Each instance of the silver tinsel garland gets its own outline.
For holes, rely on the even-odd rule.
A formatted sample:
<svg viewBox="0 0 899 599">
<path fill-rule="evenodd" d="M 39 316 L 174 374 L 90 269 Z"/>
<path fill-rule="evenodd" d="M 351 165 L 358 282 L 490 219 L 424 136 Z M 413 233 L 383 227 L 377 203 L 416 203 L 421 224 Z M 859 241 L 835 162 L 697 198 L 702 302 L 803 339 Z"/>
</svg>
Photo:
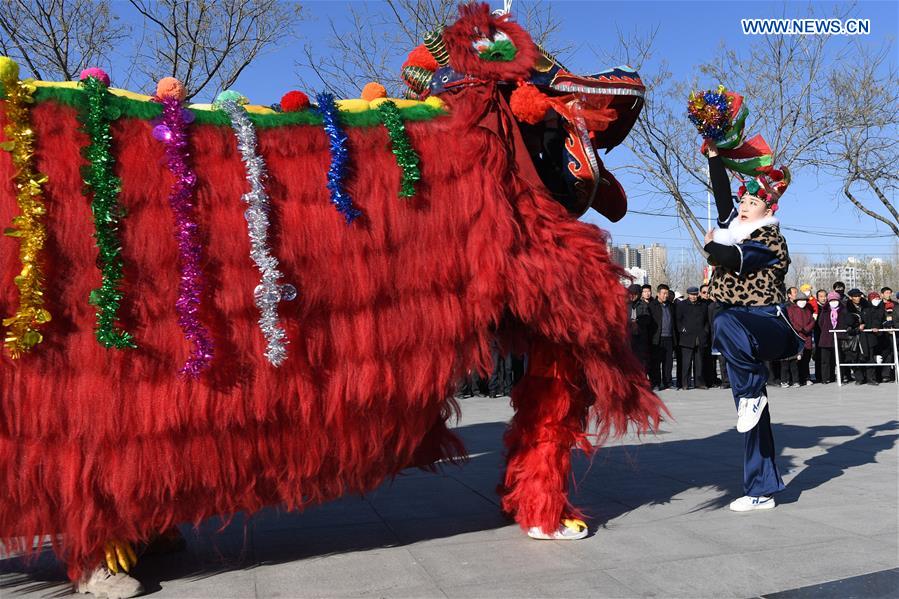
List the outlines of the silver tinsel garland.
<svg viewBox="0 0 899 599">
<path fill-rule="evenodd" d="M 267 176 L 263 158 L 258 154 L 256 130 L 245 109 L 237 101 L 227 100 L 215 105 L 230 118 L 241 156 L 246 168 L 246 176 L 251 189 L 241 197 L 249 206 L 245 213 L 251 245 L 250 255 L 261 273 L 260 284 L 254 289 L 254 300 L 260 312 L 259 326 L 267 341 L 266 359 L 275 366 L 281 365 L 287 356 L 287 344 L 286 333 L 279 323 L 277 309 L 280 301 L 292 301 L 298 293 L 292 284 L 278 284 L 283 275 L 278 269 L 278 261 L 272 254 L 268 242 L 270 200 L 264 188 L 264 180 Z"/>
</svg>

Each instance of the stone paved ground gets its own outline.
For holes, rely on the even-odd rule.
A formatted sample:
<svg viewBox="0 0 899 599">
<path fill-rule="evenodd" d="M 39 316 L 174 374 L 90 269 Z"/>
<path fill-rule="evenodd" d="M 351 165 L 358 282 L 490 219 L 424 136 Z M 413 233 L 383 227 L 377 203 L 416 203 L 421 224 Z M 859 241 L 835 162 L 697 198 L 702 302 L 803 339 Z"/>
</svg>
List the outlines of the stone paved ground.
<svg viewBox="0 0 899 599">
<path fill-rule="evenodd" d="M 771 391 L 772 412 L 780 454 L 779 463 L 788 486 L 773 512 L 731 514 L 725 505 L 740 492 L 742 440 L 734 428 L 733 402 L 727 391 L 662 392 L 674 418 L 656 435 L 638 439 L 629 437 L 602 450 L 591 464 L 579 459 L 576 502 L 591 514 L 591 537 L 577 543 L 534 542 L 500 516 L 494 491 L 501 467 L 501 433 L 511 413 L 507 399 L 465 399 L 459 429 L 473 455 L 469 464 L 435 475 L 413 471 L 364 498 L 348 498 L 299 515 L 267 512 L 249 520 L 238 517 L 219 534 L 220 523 L 206 523 L 197 531 L 187 529 L 189 548 L 180 554 L 143 560 L 137 573 L 157 597 L 199 598 L 320 597 L 753 597 L 899 567 L 897 454 L 899 386 L 885 384 L 875 388 L 821 386 Z M 61 569 L 48 555 L 29 568 L 16 559 L 0 561 L 0 597 L 66 596 Z"/>
</svg>

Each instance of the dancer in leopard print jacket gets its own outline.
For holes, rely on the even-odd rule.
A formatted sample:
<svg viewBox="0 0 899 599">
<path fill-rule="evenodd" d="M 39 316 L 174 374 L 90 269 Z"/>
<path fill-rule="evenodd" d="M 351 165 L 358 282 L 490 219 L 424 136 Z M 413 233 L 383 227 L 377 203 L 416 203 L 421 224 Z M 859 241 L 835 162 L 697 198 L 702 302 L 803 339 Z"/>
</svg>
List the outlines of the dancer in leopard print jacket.
<svg viewBox="0 0 899 599">
<path fill-rule="evenodd" d="M 705 249 L 714 268 L 710 283 L 710 297 L 721 307 L 714 322 L 714 348 L 724 356 L 738 413 L 737 430 L 744 434 L 744 496 L 729 504 L 732 511 L 768 510 L 776 505 L 773 495 L 785 488 L 775 462 L 776 453 L 770 419 L 766 386 L 769 374 L 765 362 L 797 355 L 802 352 L 802 341 L 789 325 L 783 307 L 785 299 L 785 278 L 790 262 L 788 249 L 775 215 L 779 200 L 789 183 L 789 171 L 772 170 L 747 181 L 738 191 L 739 204 L 735 207 L 731 194 L 729 178 L 714 143 L 707 139 L 709 169 L 718 212 L 718 228 L 707 232 Z"/>
</svg>

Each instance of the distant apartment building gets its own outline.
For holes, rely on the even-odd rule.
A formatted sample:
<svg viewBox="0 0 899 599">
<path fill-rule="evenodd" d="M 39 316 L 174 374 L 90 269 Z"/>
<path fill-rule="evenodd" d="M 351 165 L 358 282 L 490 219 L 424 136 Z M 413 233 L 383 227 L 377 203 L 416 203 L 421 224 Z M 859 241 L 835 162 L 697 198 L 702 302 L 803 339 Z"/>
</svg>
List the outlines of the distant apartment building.
<svg viewBox="0 0 899 599">
<path fill-rule="evenodd" d="M 807 282 L 817 289 L 831 290 L 833 282 L 840 281 L 846 284 L 846 289 L 858 288 L 863 290 L 874 289 L 878 290 L 885 284 L 895 283 L 885 280 L 884 275 L 889 276 L 890 272 L 886 272 L 884 260 L 875 258 L 864 261 L 850 256 L 844 263 L 812 267 L 802 282 Z"/>
<path fill-rule="evenodd" d="M 665 281 L 665 271 L 667 263 L 667 248 L 658 244 L 633 246 L 629 244 L 615 245 L 608 241 L 607 245 L 610 257 L 613 261 L 631 273 L 637 283 L 656 285 Z"/>
</svg>

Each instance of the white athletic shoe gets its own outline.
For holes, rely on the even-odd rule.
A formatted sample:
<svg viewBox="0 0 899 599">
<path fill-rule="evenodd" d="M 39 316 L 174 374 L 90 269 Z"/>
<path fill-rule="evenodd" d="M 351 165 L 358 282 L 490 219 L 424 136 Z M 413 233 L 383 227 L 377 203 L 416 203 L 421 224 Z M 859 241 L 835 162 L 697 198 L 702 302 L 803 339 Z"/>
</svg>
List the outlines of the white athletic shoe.
<svg viewBox="0 0 899 599">
<path fill-rule="evenodd" d="M 768 402 L 766 395 L 755 398 L 741 398 L 738 409 L 737 431 L 743 433 L 750 431 L 756 426 L 760 419 L 763 411 Z"/>
<path fill-rule="evenodd" d="M 587 525 L 581 520 L 577 519 L 565 519 L 557 530 L 552 533 L 545 533 L 541 527 L 533 527 L 529 529 L 527 534 L 531 538 L 539 540 L 579 540 L 585 538 L 589 532 Z"/>
<path fill-rule="evenodd" d="M 735 500 L 729 504 L 729 510 L 737 512 L 743 512 L 757 510 L 773 509 L 776 505 L 774 498 L 769 496 L 752 497 L 750 496 L 744 496 Z"/>
<path fill-rule="evenodd" d="M 105 566 L 101 566 L 86 575 L 74 586 L 77 593 L 92 594 L 99 599 L 126 599 L 139 596 L 144 593 L 144 589 L 140 582 L 126 573 L 122 572 L 114 574 Z"/>
</svg>

